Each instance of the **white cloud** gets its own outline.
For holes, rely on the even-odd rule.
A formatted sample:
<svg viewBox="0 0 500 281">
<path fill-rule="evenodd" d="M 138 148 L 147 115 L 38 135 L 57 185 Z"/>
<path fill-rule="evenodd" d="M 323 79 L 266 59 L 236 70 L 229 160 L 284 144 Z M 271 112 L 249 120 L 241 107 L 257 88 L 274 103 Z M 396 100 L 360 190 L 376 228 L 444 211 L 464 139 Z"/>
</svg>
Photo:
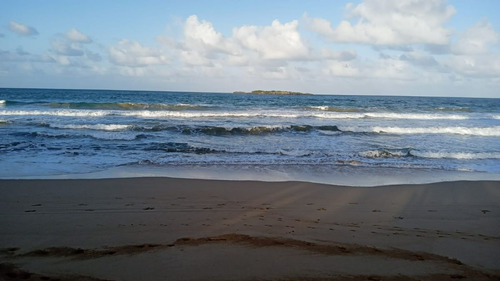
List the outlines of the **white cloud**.
<svg viewBox="0 0 500 281">
<path fill-rule="evenodd" d="M 92 41 L 89 37 L 78 30 L 74 28 L 73 28 L 66 33 L 66 38 L 72 41 L 72 42 L 85 43 L 91 43 Z"/>
<path fill-rule="evenodd" d="M 173 46 L 179 50 L 183 62 L 189 65 L 198 66 L 202 65 L 207 66 L 214 66 L 214 61 L 223 61 L 227 59 L 236 63 L 244 60 L 241 46 L 231 38 L 226 38 L 219 32 L 217 32 L 211 23 L 203 20 L 200 22 L 195 14 L 186 19 L 183 27 L 184 29 L 184 40 L 178 44 L 173 44 L 168 40 L 163 39 L 165 45 L 169 46 Z"/>
<path fill-rule="evenodd" d="M 312 18 L 304 17 L 310 29 L 324 36 L 334 42 L 363 43 L 377 45 L 401 45 L 421 43 L 424 44 L 448 44 L 452 32 L 442 25 L 455 13 L 455 9 L 451 6 L 446 5 L 445 0 L 414 0 L 410 1 L 390 0 L 366 0 L 357 6 L 349 3 L 346 7 L 349 17 L 359 19 L 355 24 L 343 19 L 334 29 L 328 20 L 319 18 Z"/>
<path fill-rule="evenodd" d="M 453 71 L 453 72 L 461 75 L 465 77 L 482 78 L 491 78 L 498 79 L 500 76 L 500 54 L 497 53 L 486 56 L 467 56 L 465 55 L 453 56 L 449 58 L 445 61 L 445 65 L 449 66 Z"/>
<path fill-rule="evenodd" d="M 460 55 L 484 54 L 490 52 L 490 46 L 497 43 L 500 39 L 500 34 L 494 30 L 492 25 L 485 19 L 475 25 L 465 31 L 453 45 L 452 43 L 451 49 L 453 53 Z"/>
<path fill-rule="evenodd" d="M 76 29 L 73 28 L 64 34 L 59 34 L 50 41 L 51 47 L 45 55 L 50 61 L 66 68 L 70 67 L 74 69 L 70 71 L 76 71 L 76 68 L 89 69 L 96 69 L 99 67 L 95 63 L 102 61 L 101 54 L 91 51 L 91 45 L 88 44 L 93 42 L 89 37 Z M 63 71 L 62 67 L 59 71 Z"/>
<path fill-rule="evenodd" d="M 33 27 L 22 24 L 17 22 L 11 21 L 9 23 L 9 29 L 14 32 L 20 35 L 25 36 L 34 36 L 39 34 L 37 30 Z"/>
<path fill-rule="evenodd" d="M 209 59 L 200 52 L 190 50 L 180 51 L 180 57 L 184 63 L 189 65 L 196 66 L 211 66 L 213 65 L 210 59 Z"/>
<path fill-rule="evenodd" d="M 53 40 L 51 43 L 52 49 L 56 54 L 64 56 L 82 56 L 84 55 L 84 51 L 82 49 L 79 45 L 80 44 L 72 43 L 68 42 L 64 40 Z"/>
<path fill-rule="evenodd" d="M 456 79 L 473 78 L 489 79 L 490 78 L 498 80 L 500 76 L 500 53 L 497 47 L 500 40 L 500 35 L 493 27 L 487 19 L 483 19 L 473 26 L 459 34 L 457 39 L 454 43 L 450 44 L 449 51 L 449 55 L 443 59 L 443 65 L 448 67 L 449 71 L 459 76 L 455 76 Z"/>
<path fill-rule="evenodd" d="M 354 59 L 357 55 L 354 50 L 334 51 L 328 48 L 323 48 L 316 50 L 309 47 L 302 38 L 298 28 L 299 23 L 297 20 L 283 24 L 276 20 L 267 26 L 245 26 L 235 27 L 230 37 L 225 36 L 216 30 L 210 22 L 198 19 L 196 14 L 188 17 L 182 25 L 184 38 L 177 40 L 163 36 L 157 36 L 157 41 L 168 51 L 172 61 L 180 61 L 186 66 L 202 67 L 226 69 L 228 74 L 238 69 L 251 75 L 256 68 L 263 73 L 268 73 L 267 77 L 284 77 L 297 72 L 284 67 L 291 64 L 297 64 L 298 69 L 308 69 L 298 64 L 316 63 L 323 60 L 335 60 L 346 61 Z"/>
<path fill-rule="evenodd" d="M 117 46 L 109 46 L 109 54 L 111 62 L 118 65 L 134 67 L 140 67 L 144 66 L 153 65 L 165 64 L 168 62 L 167 57 L 163 55 L 161 51 L 148 47 L 142 45 L 136 41 L 132 41 L 125 39 L 119 41 Z"/>
<path fill-rule="evenodd" d="M 416 74 L 416 69 L 407 61 L 389 56 L 382 56 L 377 59 L 370 59 L 361 61 L 357 60 L 349 62 L 335 61 L 328 61 L 323 64 L 323 75 L 336 77 L 346 77 L 366 79 L 380 79 L 380 81 L 387 79 L 390 80 L 414 80 L 418 77 Z"/>
<path fill-rule="evenodd" d="M 196 15 L 191 15 L 193 16 L 188 17 L 184 25 L 185 43 L 189 48 L 195 49 L 206 52 L 217 51 L 226 53 L 231 54 L 237 54 L 241 52 L 240 48 L 229 39 L 225 38 L 221 33 L 216 31 L 211 23 L 206 21 L 199 21 Z"/>
<path fill-rule="evenodd" d="M 274 20 L 270 26 L 261 27 L 255 26 L 241 26 L 243 27 L 233 29 L 233 37 L 243 46 L 248 49 L 259 53 L 263 59 L 305 59 L 307 56 L 309 51 L 304 43 L 298 30 L 298 21 L 296 20 L 288 23 L 282 24 L 277 20 Z"/>
</svg>

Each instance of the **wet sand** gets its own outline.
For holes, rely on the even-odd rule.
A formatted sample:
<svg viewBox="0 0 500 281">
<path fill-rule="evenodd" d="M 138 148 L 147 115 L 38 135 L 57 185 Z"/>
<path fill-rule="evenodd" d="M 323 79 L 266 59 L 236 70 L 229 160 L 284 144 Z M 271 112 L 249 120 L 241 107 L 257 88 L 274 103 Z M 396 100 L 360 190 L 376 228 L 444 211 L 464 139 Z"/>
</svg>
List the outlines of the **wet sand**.
<svg viewBox="0 0 500 281">
<path fill-rule="evenodd" d="M 500 181 L 465 181 L 418 185 L 371 187 L 345 187 L 299 182 L 228 181 L 160 178 L 132 178 L 128 179 L 66 180 L 0 180 L 0 280 L 499 280 L 500 273 Z"/>
</svg>

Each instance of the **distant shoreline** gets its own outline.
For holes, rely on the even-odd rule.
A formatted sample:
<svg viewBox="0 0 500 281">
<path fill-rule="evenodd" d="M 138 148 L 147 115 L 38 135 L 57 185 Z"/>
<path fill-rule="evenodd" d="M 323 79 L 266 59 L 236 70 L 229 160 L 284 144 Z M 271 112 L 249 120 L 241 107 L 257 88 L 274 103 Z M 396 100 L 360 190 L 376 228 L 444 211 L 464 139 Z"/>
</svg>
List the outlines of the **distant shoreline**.
<svg viewBox="0 0 500 281">
<path fill-rule="evenodd" d="M 268 90 L 270 91 L 262 90 L 255 90 L 250 92 L 238 91 L 233 92 L 233 94 L 246 94 L 265 95 L 313 95 L 310 93 L 306 93 L 289 91 L 275 90 Z"/>
</svg>

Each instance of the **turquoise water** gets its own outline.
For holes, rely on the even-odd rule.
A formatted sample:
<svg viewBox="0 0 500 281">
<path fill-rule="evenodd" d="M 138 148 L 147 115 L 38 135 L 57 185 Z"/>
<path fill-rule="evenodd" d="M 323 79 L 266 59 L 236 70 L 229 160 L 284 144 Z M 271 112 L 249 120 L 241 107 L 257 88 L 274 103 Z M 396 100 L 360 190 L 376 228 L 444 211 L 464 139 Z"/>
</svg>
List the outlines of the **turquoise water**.
<svg viewBox="0 0 500 281">
<path fill-rule="evenodd" d="M 150 167 L 156 171 L 176 167 L 231 166 L 243 171 L 249 167 L 316 167 L 315 171 L 328 171 L 346 169 L 394 169 L 407 172 L 426 170 L 496 174 L 500 173 L 500 99 L 312 95 L 308 96 L 276 96 L 240 94 L 127 91 L 22 89 L 0 89 L 0 178 L 35 176 L 68 175 L 101 172 L 119 167 L 144 170 Z"/>
</svg>

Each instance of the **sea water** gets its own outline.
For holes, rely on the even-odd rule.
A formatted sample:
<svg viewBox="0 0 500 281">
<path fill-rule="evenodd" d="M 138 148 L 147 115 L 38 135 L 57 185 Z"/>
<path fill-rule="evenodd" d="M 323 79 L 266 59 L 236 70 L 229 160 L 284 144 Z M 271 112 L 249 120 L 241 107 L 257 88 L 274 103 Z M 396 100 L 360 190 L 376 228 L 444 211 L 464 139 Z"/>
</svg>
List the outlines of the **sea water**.
<svg viewBox="0 0 500 281">
<path fill-rule="evenodd" d="M 90 173 L 113 176 L 111 172 L 119 170 L 126 175 L 160 175 L 217 178 L 229 173 L 234 178 L 284 180 L 293 179 L 335 183 L 335 177 L 354 178 L 379 175 L 388 176 L 400 175 L 404 178 L 417 178 L 432 173 L 449 173 L 463 180 L 478 174 L 497 179 L 500 174 L 500 99 L 379 96 L 299 95 L 263 95 L 220 93 L 82 90 L 24 89 L 0 89 L 0 178 L 47 177 L 67 176 L 72 177 Z"/>
</svg>

